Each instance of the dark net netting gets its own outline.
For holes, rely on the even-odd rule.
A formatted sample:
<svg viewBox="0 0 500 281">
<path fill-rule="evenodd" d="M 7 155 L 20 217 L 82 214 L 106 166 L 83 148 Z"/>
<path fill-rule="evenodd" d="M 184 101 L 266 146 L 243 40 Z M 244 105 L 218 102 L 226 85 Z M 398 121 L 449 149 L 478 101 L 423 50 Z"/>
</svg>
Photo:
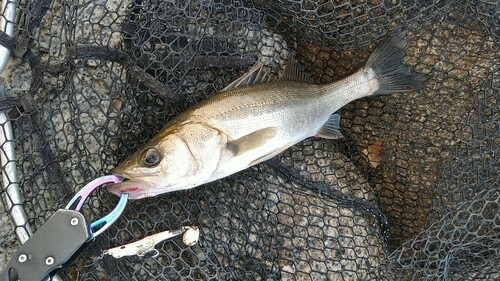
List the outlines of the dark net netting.
<svg viewBox="0 0 500 281">
<path fill-rule="evenodd" d="M 3 202 L 0 253 L 2 267 L 20 244 L 16 234 L 35 231 L 77 191 L 94 178 L 108 174 L 119 163 L 156 134 L 166 122 L 189 107 L 219 91 L 259 61 L 277 76 L 290 56 L 295 56 L 317 84 L 330 82 L 349 75 L 362 66 L 375 45 L 391 34 L 405 31 L 408 39 L 405 62 L 413 71 L 427 76 L 427 84 L 421 91 L 357 100 L 339 110 L 344 140 L 306 139 L 273 159 L 232 176 L 193 189 L 130 202 L 119 220 L 85 249 L 82 254 L 58 275 L 64 280 L 490 280 L 500 279 L 500 188 L 499 184 L 500 56 L 500 4 L 496 1 L 359 0 L 355 1 L 272 1 L 250 0 L 177 1 L 171 0 L 90 1 L 24 0 L 18 3 L 12 37 L 3 29 L 0 42 L 12 54 L 6 69 L 1 73 L 0 106 L 5 117 L 1 123 L 3 135 L 12 127 L 12 140 L 4 141 L 0 148 L 3 182 L 0 192 Z M 184 226 L 198 226 L 201 232 L 199 244 L 187 248 L 179 237 L 157 244 L 158 256 L 100 257 L 103 250 L 141 239 L 147 235 Z M 83 212 L 91 220 L 101 217 L 112 209 L 119 199 L 104 189 L 93 195 Z M 23 209 L 28 221 L 11 224 L 10 215 Z M 10 191 L 19 187 L 22 203 L 15 203 Z M 12 156 L 6 151 L 13 146 Z"/>
</svg>

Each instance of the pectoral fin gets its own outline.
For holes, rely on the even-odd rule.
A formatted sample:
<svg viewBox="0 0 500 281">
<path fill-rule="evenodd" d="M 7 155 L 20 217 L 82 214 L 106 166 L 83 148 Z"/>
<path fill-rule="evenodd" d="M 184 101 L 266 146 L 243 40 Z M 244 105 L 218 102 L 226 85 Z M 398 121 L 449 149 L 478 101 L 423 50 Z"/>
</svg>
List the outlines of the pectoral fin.
<svg viewBox="0 0 500 281">
<path fill-rule="evenodd" d="M 238 139 L 232 141 L 227 144 L 227 149 L 229 150 L 236 156 L 264 145 L 268 142 L 272 140 L 279 130 L 275 127 L 269 127 L 267 128 L 261 129 L 244 136 Z"/>
<path fill-rule="evenodd" d="M 340 131 L 340 115 L 338 114 L 332 114 L 329 118 L 328 120 L 319 131 L 317 135 L 319 137 L 325 138 L 328 139 L 339 139 L 344 137 Z"/>
</svg>

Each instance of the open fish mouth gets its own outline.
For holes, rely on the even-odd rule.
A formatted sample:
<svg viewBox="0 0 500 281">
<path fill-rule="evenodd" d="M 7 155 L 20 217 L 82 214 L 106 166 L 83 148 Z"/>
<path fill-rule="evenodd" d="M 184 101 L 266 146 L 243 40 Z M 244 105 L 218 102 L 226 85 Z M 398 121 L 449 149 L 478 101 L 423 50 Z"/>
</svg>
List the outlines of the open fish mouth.
<svg viewBox="0 0 500 281">
<path fill-rule="evenodd" d="M 159 193 L 153 191 L 153 186 L 149 183 L 144 181 L 130 180 L 126 180 L 121 182 L 113 184 L 108 185 L 107 187 L 109 191 L 119 196 L 124 193 L 126 193 L 129 195 L 129 199 L 140 199 L 142 198 L 155 196 Z"/>
</svg>

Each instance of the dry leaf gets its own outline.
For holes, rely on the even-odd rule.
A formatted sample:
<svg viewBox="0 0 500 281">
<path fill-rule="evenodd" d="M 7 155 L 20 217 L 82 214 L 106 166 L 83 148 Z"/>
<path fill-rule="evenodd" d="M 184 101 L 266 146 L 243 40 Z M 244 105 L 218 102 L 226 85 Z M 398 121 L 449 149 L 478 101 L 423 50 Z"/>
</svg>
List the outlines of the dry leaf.
<svg viewBox="0 0 500 281">
<path fill-rule="evenodd" d="M 382 159 L 381 152 L 382 154 L 382 147 L 383 141 L 377 140 L 371 145 L 366 148 L 366 149 L 362 150 L 362 153 L 367 157 L 370 164 L 373 168 L 377 168 L 381 163 Z"/>
</svg>

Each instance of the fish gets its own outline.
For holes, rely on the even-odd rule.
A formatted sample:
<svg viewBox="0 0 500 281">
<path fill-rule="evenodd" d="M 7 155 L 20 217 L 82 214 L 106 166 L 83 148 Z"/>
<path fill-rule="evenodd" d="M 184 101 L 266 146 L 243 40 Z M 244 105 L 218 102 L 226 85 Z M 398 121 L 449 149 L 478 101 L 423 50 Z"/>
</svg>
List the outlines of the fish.
<svg viewBox="0 0 500 281">
<path fill-rule="evenodd" d="M 112 170 L 113 174 L 122 177 L 125 181 L 107 186 L 108 190 L 117 195 L 128 193 L 130 199 L 139 199 L 176 191 L 190 189 L 231 175 L 274 157 L 288 148 L 309 137 L 318 137 L 335 140 L 343 137 L 340 126 L 340 115 L 335 112 L 350 102 L 365 97 L 420 90 L 425 83 L 425 76 L 413 72 L 403 64 L 407 42 L 405 35 L 398 35 L 385 40 L 371 53 L 364 66 L 351 75 L 335 82 L 324 84 L 315 84 L 311 82 L 306 72 L 293 58 L 289 59 L 281 78 L 273 82 L 268 73 L 261 64 L 257 64 L 242 76 L 231 83 L 220 92 L 197 104 L 170 120 L 156 136 Z"/>
</svg>

